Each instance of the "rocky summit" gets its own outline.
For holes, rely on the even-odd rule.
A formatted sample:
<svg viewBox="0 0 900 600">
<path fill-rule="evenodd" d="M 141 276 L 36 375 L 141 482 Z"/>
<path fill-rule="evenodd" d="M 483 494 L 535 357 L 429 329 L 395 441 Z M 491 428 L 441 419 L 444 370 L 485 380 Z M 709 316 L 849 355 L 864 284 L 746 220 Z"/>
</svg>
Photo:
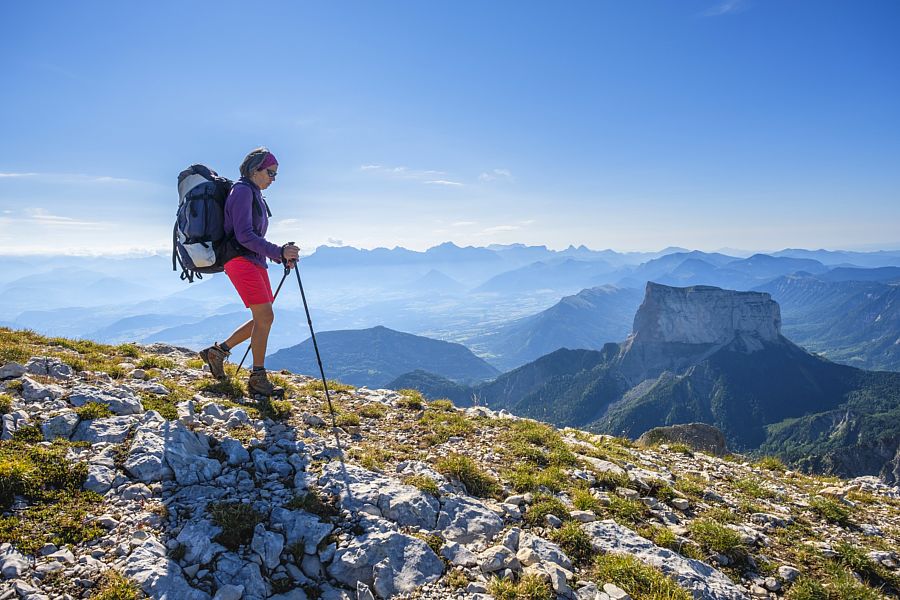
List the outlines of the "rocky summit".
<svg viewBox="0 0 900 600">
<path fill-rule="evenodd" d="M 172 346 L 103 345 L 0 329 L 0 410 L 3 414 L 0 452 L 0 599 L 149 598 L 174 600 L 351 599 L 711 600 L 899 597 L 900 578 L 900 489 L 871 476 L 849 480 L 801 475 L 771 457 L 753 461 L 737 455 L 713 456 L 677 441 L 634 443 L 626 439 L 551 426 L 484 407 L 455 408 L 449 401 L 426 402 L 416 391 L 356 388 L 332 382 L 332 415 L 319 381 L 285 372 L 272 377 L 287 389 L 286 400 L 257 401 L 247 398 L 240 377 L 217 383 L 190 351 Z"/>
</svg>

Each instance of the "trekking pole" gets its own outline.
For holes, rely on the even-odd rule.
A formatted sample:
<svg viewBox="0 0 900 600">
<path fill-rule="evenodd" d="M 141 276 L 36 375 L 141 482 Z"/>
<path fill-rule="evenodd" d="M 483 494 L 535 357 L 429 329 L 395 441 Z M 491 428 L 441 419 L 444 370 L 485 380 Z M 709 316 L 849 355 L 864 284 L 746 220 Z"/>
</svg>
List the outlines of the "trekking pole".
<svg viewBox="0 0 900 600">
<path fill-rule="evenodd" d="M 286 264 L 284 268 L 284 273 L 282 278 L 273 296 L 273 303 L 277 297 L 280 290 L 289 273 L 290 269 Z M 239 364 L 237 369 L 235 373 L 235 376 L 239 375 L 241 369 L 251 349 L 251 345 L 248 341 L 248 346 L 242 359 Z"/>
<path fill-rule="evenodd" d="M 336 423 L 336 417 L 329 391 L 319 351 L 303 286 L 299 271 L 298 261 L 294 260 L 294 267 L 303 303 L 307 318 L 311 336 L 321 376 L 332 423 L 333 430 L 338 449 L 341 453 L 341 459 L 343 462 L 343 452 L 338 435 L 338 429 Z"/>
</svg>

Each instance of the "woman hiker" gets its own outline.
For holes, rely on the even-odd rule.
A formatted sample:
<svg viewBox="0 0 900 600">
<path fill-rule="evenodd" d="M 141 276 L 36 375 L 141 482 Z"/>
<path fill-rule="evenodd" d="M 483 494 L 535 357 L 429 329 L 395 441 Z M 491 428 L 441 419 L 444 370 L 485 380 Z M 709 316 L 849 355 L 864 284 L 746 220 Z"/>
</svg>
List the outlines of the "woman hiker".
<svg viewBox="0 0 900 600">
<path fill-rule="evenodd" d="M 299 255 L 299 248 L 291 244 L 277 245 L 265 239 L 270 212 L 261 192 L 273 183 L 277 174 L 278 163 L 274 155 L 265 148 L 258 148 L 247 154 L 240 167 L 240 180 L 234 184 L 226 201 L 224 215 L 224 231 L 227 236 L 233 235 L 240 246 L 240 255 L 225 262 L 224 269 L 245 305 L 251 312 L 253 318 L 240 326 L 223 343 L 216 343 L 200 352 L 200 356 L 209 367 L 213 376 L 220 379 L 226 377 L 224 363 L 232 348 L 249 338 L 254 363 L 248 380 L 249 394 L 270 396 L 278 392 L 267 377 L 264 365 L 268 337 L 274 318 L 272 306 L 274 299 L 267 271 L 266 258 L 292 268 Z"/>
</svg>

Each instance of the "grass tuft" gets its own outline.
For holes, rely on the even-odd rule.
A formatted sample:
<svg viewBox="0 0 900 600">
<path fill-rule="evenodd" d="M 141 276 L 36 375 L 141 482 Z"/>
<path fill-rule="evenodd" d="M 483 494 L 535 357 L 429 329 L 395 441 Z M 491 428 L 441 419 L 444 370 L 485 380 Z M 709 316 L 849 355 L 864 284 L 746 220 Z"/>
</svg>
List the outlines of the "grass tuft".
<svg viewBox="0 0 900 600">
<path fill-rule="evenodd" d="M 852 525 L 849 508 L 837 501 L 832 499 L 820 496 L 816 496 L 809 501 L 810 509 L 820 517 L 831 523 L 846 527 Z"/>
<path fill-rule="evenodd" d="M 407 475 L 402 481 L 404 484 L 413 486 L 423 492 L 431 495 L 437 498 L 440 494 L 438 484 L 433 478 L 423 474 Z"/>
<path fill-rule="evenodd" d="M 488 591 L 497 600 L 553 600 L 555 595 L 549 583 L 537 575 L 524 575 L 517 583 L 507 579 L 493 578 L 488 585 Z"/>
<path fill-rule="evenodd" d="M 594 565 L 594 573 L 596 581 L 610 582 L 621 588 L 629 594 L 633 600 L 691 600 L 692 596 L 672 579 L 668 577 L 656 568 L 646 565 L 639 560 L 629 555 L 611 553 L 601 555 L 596 558 Z"/>
<path fill-rule="evenodd" d="M 468 493 L 474 496 L 483 498 L 496 497 L 500 491 L 500 486 L 496 479 L 481 470 L 471 458 L 460 454 L 452 453 L 445 457 L 439 458 L 435 465 L 437 471 L 447 476 L 457 479 L 464 484 Z"/>
<path fill-rule="evenodd" d="M 568 557 L 577 565 L 587 565 L 594 553 L 589 535 L 583 531 L 578 523 L 574 521 L 568 521 L 561 528 L 551 530 L 548 536 L 550 540 L 559 545 Z"/>
<path fill-rule="evenodd" d="M 296 496 L 284 506 L 293 510 L 302 510 L 319 516 L 325 518 L 335 517 L 340 514 L 337 497 L 324 497 L 316 491 L 308 491 L 307 493 Z"/>
<path fill-rule="evenodd" d="M 403 389 L 398 391 L 402 398 L 398 400 L 398 407 L 413 410 L 420 410 L 424 407 L 425 403 L 424 397 L 422 395 L 418 390 L 412 389 Z"/>
<path fill-rule="evenodd" d="M 556 497 L 547 495 L 540 495 L 535 497 L 534 501 L 528 508 L 525 514 L 524 518 L 527 523 L 533 526 L 541 526 L 545 525 L 545 517 L 549 514 L 553 514 L 564 522 L 571 519 L 568 508 Z"/>
<path fill-rule="evenodd" d="M 247 545 L 252 541 L 253 531 L 256 525 L 264 520 L 264 515 L 255 510 L 251 505 L 239 502 L 223 502 L 219 503 L 210 503 L 207 507 L 207 511 L 210 515 L 214 523 L 222 529 L 221 533 L 215 537 L 215 541 L 232 550 L 236 550 L 242 545 Z"/>
</svg>

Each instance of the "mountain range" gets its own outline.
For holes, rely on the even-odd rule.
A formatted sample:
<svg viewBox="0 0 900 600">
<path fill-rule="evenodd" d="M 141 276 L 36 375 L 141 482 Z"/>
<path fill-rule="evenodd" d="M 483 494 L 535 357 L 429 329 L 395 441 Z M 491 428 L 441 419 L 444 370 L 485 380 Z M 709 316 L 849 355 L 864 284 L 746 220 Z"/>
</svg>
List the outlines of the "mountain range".
<svg viewBox="0 0 900 600">
<path fill-rule="evenodd" d="M 316 339 L 320 354 L 328 360 L 327 376 L 349 384 L 374 388 L 383 387 L 402 375 L 417 370 L 426 371 L 455 382 L 470 383 L 495 378 L 500 372 L 462 345 L 412 335 L 380 326 L 362 330 L 324 331 L 317 334 Z M 320 373 L 312 339 L 297 345 L 282 349 L 267 357 L 266 364 L 270 369 L 287 369 L 295 373 L 316 376 Z"/>
</svg>

